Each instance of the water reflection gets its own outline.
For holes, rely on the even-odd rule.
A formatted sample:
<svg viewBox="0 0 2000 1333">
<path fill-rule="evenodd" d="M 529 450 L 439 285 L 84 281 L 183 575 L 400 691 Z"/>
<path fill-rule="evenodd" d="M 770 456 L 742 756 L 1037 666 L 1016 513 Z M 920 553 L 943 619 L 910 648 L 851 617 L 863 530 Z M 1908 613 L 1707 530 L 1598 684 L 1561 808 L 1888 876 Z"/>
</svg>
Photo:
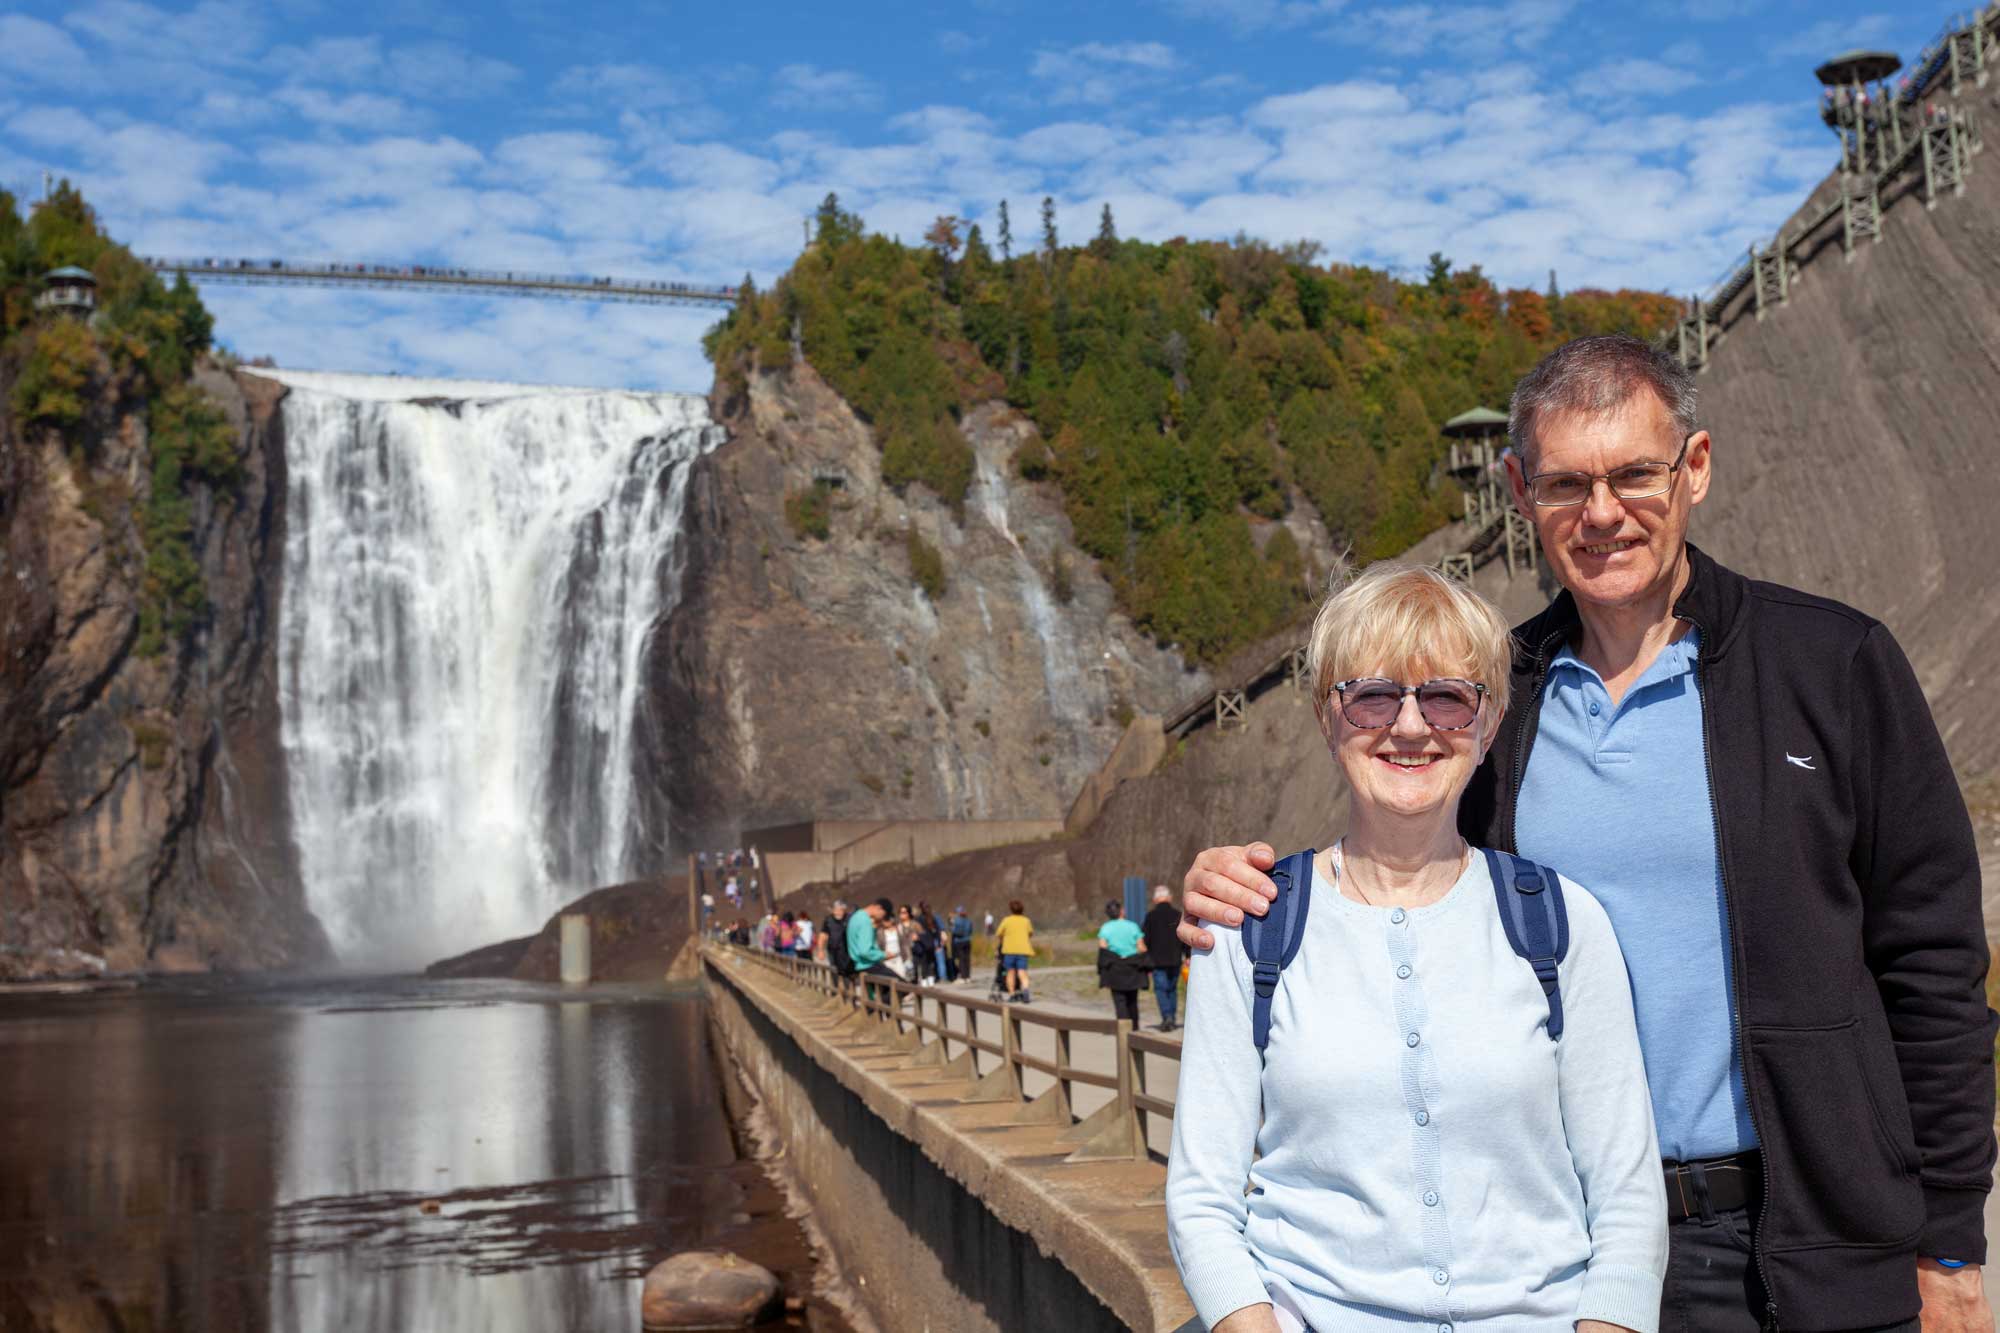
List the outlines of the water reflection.
<svg viewBox="0 0 2000 1333">
<path fill-rule="evenodd" d="M 362 982 L 258 989 L 191 984 L 67 997 L 0 996 L 0 1203 L 0 1326 L 9 1330 L 198 1328 L 539 1330 L 637 1327 L 638 1281 L 652 1261 L 689 1245 L 726 1244 L 780 1271 L 790 1292 L 808 1292 L 812 1256 L 760 1171 L 740 1160 L 719 1103 L 697 998 L 631 991 L 565 999 L 559 990 L 482 983 Z"/>
</svg>

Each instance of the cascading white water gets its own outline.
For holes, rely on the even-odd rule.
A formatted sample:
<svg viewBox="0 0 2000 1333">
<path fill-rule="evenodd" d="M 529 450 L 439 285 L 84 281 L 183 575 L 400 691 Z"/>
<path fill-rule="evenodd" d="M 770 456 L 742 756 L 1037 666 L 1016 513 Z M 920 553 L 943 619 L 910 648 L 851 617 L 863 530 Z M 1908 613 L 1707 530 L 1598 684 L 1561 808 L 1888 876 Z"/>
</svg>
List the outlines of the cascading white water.
<svg viewBox="0 0 2000 1333">
<path fill-rule="evenodd" d="M 286 549 L 278 641 L 279 691 L 294 826 L 308 901 L 346 962 L 405 965 L 533 931 L 566 900 L 647 869 L 650 836 L 636 816 L 633 731 L 647 637 L 678 596 L 679 538 L 689 463 L 721 440 L 699 397 L 271 371 L 292 389 L 284 404 L 288 477 Z"/>
</svg>

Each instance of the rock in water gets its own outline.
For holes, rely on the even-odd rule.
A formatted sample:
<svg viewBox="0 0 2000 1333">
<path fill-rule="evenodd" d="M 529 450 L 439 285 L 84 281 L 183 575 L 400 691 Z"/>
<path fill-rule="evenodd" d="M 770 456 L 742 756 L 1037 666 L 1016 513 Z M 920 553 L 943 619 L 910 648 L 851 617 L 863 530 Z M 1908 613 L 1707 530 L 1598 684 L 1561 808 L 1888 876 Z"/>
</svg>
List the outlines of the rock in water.
<svg viewBox="0 0 2000 1333">
<path fill-rule="evenodd" d="M 781 1308 L 779 1282 L 771 1272 L 732 1253 L 710 1250 L 681 1252 L 654 1267 L 644 1280 L 642 1299 L 642 1327 L 647 1331 L 744 1328 L 776 1315 Z"/>
</svg>

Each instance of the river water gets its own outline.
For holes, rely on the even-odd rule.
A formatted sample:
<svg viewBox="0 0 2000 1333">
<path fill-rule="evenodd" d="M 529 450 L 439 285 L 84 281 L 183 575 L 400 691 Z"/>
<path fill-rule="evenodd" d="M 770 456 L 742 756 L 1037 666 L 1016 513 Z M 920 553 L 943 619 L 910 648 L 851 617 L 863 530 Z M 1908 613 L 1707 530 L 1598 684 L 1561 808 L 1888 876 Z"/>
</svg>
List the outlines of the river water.
<svg viewBox="0 0 2000 1333">
<path fill-rule="evenodd" d="M 654 1262 L 685 1247 L 725 1247 L 772 1268 L 806 1308 L 773 1327 L 845 1329 L 813 1291 L 813 1250 L 764 1171 L 741 1150 L 723 1108 L 698 992 L 401 979 L 265 984 L 198 979 L 76 994 L 0 994 L 0 1330 L 480 1330 L 484 1333 L 638 1328 L 640 1278 Z"/>
</svg>

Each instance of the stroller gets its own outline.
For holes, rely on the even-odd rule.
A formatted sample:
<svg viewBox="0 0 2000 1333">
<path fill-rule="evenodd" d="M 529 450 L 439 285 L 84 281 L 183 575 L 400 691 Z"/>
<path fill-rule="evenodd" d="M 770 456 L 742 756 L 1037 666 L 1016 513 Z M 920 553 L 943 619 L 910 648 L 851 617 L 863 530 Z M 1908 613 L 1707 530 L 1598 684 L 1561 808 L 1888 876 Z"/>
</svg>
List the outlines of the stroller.
<svg viewBox="0 0 2000 1333">
<path fill-rule="evenodd" d="M 1005 1002 L 1007 995 L 1005 987 L 1005 972 L 1004 959 L 996 956 L 995 971 L 988 996 L 989 1001 L 998 1003 Z"/>
</svg>

